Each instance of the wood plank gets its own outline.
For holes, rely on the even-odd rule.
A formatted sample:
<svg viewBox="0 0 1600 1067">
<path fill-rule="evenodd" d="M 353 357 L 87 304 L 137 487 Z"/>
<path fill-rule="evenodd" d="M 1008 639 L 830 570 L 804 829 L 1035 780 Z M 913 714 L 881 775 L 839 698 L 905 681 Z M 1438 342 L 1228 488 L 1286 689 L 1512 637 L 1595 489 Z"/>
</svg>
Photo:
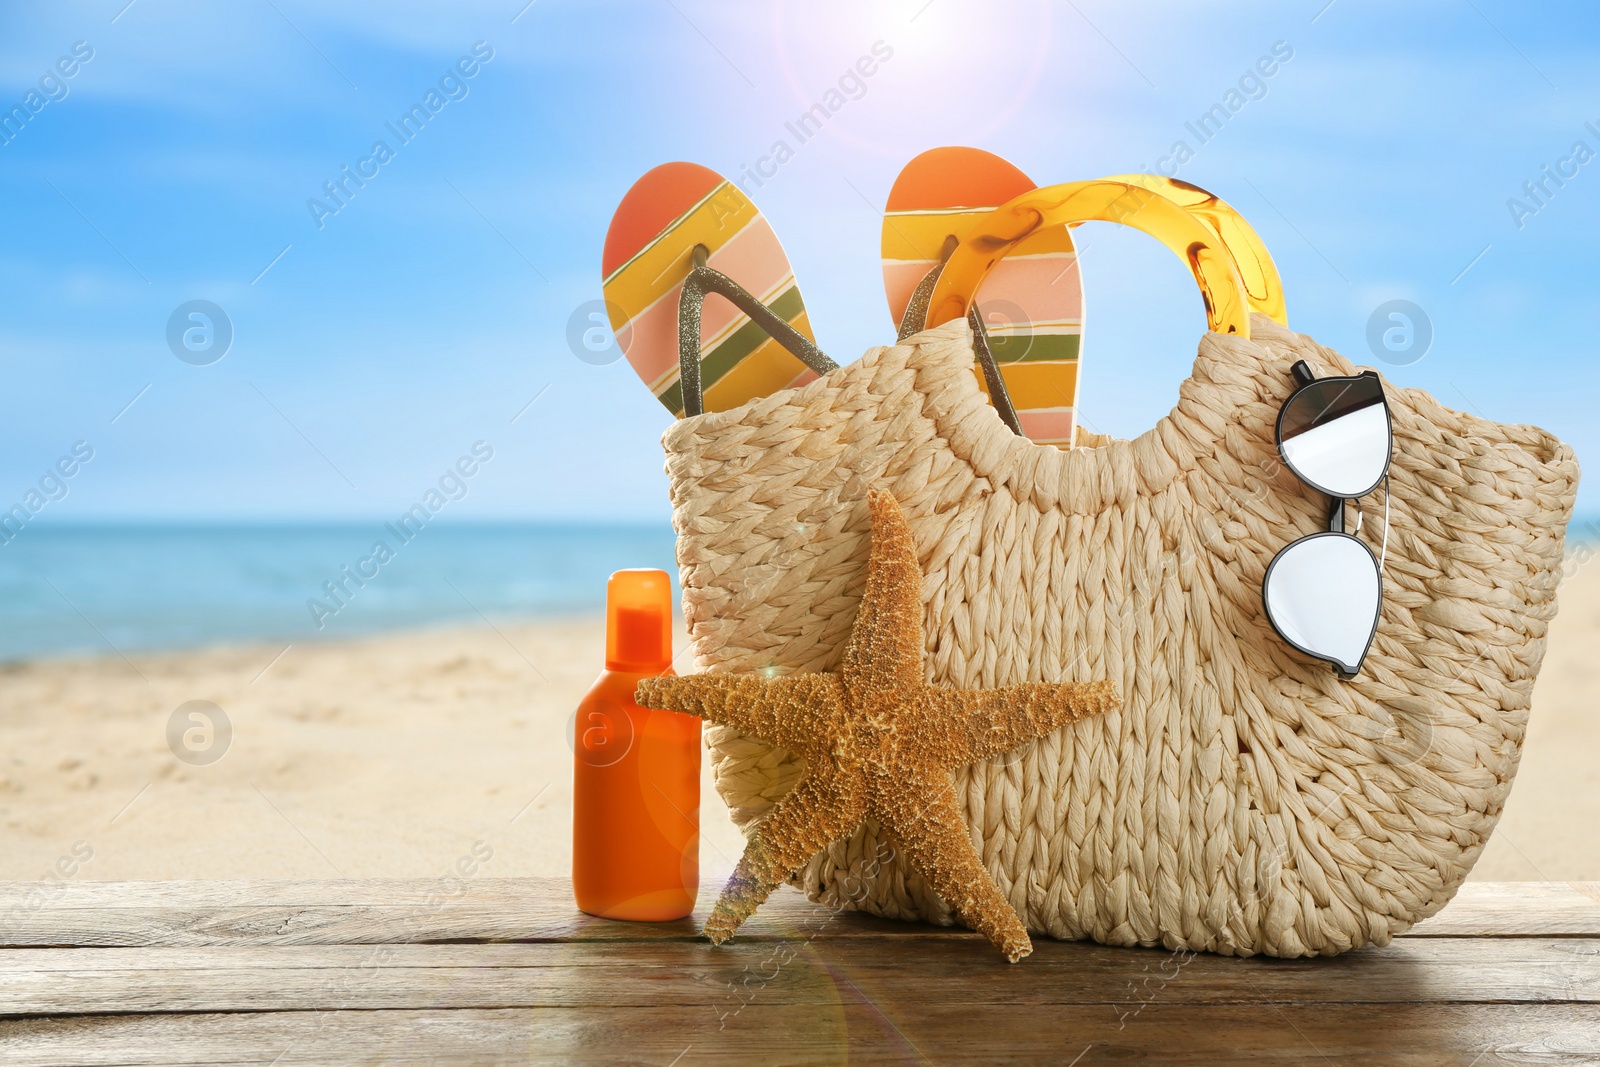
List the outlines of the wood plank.
<svg viewBox="0 0 1600 1067">
<path fill-rule="evenodd" d="M 419 879 L 219 882 L 81 882 L 42 886 L 38 883 L 0 882 L 0 946 L 294 945 L 481 940 L 693 940 L 720 887 L 704 886 L 694 921 L 657 924 L 612 923 L 578 913 L 564 879 L 486 879 L 458 882 Z M 1440 914 L 1418 925 L 1412 933 L 1422 936 L 1600 936 L 1600 883 L 1468 883 Z M 926 936 L 974 937 L 965 930 L 882 921 L 813 904 L 792 889 L 783 889 L 745 926 L 741 938 L 775 940 L 792 937 L 796 929 L 826 924 L 829 937 L 878 936 L 889 930 Z"/>
<path fill-rule="evenodd" d="M 1128 1018 L 1100 1006 L 1064 1007 L 1042 1014 L 1020 1006 L 995 1009 L 981 1017 L 915 1002 L 886 1008 L 859 997 L 829 1009 L 754 1004 L 737 1018 L 691 1017 L 661 1007 L 128 1016 L 0 1021 L 0 1061 L 14 1067 L 231 1064 L 286 1067 L 352 1061 L 407 1065 L 563 1063 L 702 1064 L 960 1063 L 1157 1064 L 1182 1067 L 1336 1062 L 1351 1067 L 1413 1067 L 1501 1063 L 1590 1064 L 1600 1061 L 1600 1007 L 1514 1004 L 1403 1006 L 1379 1010 L 1367 1005 L 1199 1006 L 1157 1003 Z"/>
<path fill-rule="evenodd" d="M 486 941 L 694 940 L 721 887 L 703 887 L 694 918 L 667 923 L 630 923 L 596 919 L 577 910 L 565 879 L 488 879 L 451 885 L 429 880 L 378 880 L 73 883 L 54 886 L 45 898 L 18 893 L 27 883 L 0 883 L 0 948 L 30 946 L 291 945 L 411 943 L 471 940 Z M 741 937 L 767 940 L 793 937 L 796 930 L 826 927 L 834 937 L 911 931 L 964 938 L 977 936 L 963 928 L 901 923 L 836 909 L 810 901 L 792 888 L 782 887 L 742 930 Z"/>
<path fill-rule="evenodd" d="M 1415 925 L 1407 936 L 1600 936 L 1600 882 L 1467 882 L 1440 913 Z"/>
<path fill-rule="evenodd" d="M 927 1003 L 966 1013 L 1010 1006 L 1045 1008 L 1089 1004 L 1132 1009 L 1154 997 L 1165 1003 L 1212 1004 L 1535 1002 L 1600 1003 L 1600 940 L 1417 938 L 1330 959 L 1244 959 L 1051 941 L 1020 965 L 1008 965 L 984 942 L 899 937 L 778 942 L 735 942 L 719 947 L 697 942 L 571 943 L 103 949 L 17 949 L 0 953 L 0 1016 L 105 1013 L 379 1010 L 447 1008 L 570 1008 L 674 1005 L 688 1015 L 734 1011 L 747 1002 L 834 1006 L 859 991 L 886 1004 Z"/>
<path fill-rule="evenodd" d="M 74 883 L 40 893 L 38 884 L 0 882 L 0 945 L 64 947 L 0 949 L 0 1049 L 0 1063 L 310 1063 L 355 1059 L 402 1063 L 578 1062 L 607 1063 L 1015 1062 L 1290 1063 L 1591 1062 L 1600 1061 L 1600 884 L 1469 883 L 1446 910 L 1391 945 L 1327 960 L 1240 959 L 1039 940 L 1035 956 L 1010 968 L 971 932 L 837 913 L 783 889 L 732 945 L 712 948 L 696 932 L 717 890 L 704 891 L 696 922 L 613 924 L 576 913 L 565 880 Z"/>
</svg>

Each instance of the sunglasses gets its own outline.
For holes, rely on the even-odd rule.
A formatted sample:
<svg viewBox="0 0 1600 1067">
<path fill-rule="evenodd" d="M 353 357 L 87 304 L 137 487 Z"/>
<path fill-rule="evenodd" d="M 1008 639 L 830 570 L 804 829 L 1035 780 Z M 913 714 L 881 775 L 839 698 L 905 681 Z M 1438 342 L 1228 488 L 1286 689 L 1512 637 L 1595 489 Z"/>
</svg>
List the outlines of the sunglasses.
<svg viewBox="0 0 1600 1067">
<path fill-rule="evenodd" d="M 1302 482 L 1331 497 L 1327 529 L 1295 540 L 1276 554 L 1263 577 L 1263 603 L 1270 624 L 1288 644 L 1306 654 L 1330 663 L 1342 679 L 1355 678 L 1374 639 L 1382 603 L 1381 571 L 1388 535 L 1388 493 L 1385 489 L 1384 543 L 1379 557 L 1359 538 L 1345 529 L 1345 503 L 1364 497 L 1386 481 L 1392 453 L 1392 423 L 1379 376 L 1371 370 L 1358 375 L 1317 378 L 1303 360 L 1291 368 L 1299 386 L 1281 408 L 1276 426 L 1276 443 L 1283 462 Z M 1359 509 L 1355 532 L 1361 528 Z"/>
</svg>

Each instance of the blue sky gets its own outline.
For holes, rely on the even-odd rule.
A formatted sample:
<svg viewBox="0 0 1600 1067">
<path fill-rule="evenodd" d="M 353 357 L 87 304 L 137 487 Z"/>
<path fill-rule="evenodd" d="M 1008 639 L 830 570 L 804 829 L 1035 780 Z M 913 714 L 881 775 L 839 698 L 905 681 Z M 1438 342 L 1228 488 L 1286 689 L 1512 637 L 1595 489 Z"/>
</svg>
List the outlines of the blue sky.
<svg viewBox="0 0 1600 1067">
<path fill-rule="evenodd" d="M 878 273 L 879 209 L 901 164 L 925 147 L 962 142 L 1002 153 L 1043 184 L 1155 167 L 1180 138 L 1196 150 L 1177 175 L 1218 192 L 1251 218 L 1279 262 L 1293 326 L 1451 405 L 1553 429 L 1586 459 L 1598 455 L 1600 159 L 1588 162 L 1519 221 L 1506 203 L 1584 142 L 1600 153 L 1600 38 L 1591 8 L 1476 0 L 1398 5 L 1339 0 L 1271 4 L 864 2 L 414 3 L 92 1 L 0 7 L 0 107 L 20 103 L 80 40 L 94 53 L 0 152 L 0 184 L 10 219 L 0 250 L 0 368 L 8 401 L 0 429 L 0 497 L 9 506 L 80 440 L 95 450 L 44 514 L 55 520 L 385 517 L 403 511 L 479 440 L 495 449 L 457 509 L 464 518 L 661 517 L 668 513 L 659 438 L 669 419 L 623 362 L 594 367 L 571 353 L 567 319 L 599 294 L 599 253 L 612 208 L 638 174 L 662 161 L 687 158 L 737 176 L 878 40 L 894 50 L 864 91 L 753 194 L 788 247 L 823 348 L 842 362 L 892 337 Z M 1149 238 L 1097 224 L 1081 232 L 1088 301 L 1083 416 L 1100 431 L 1138 434 L 1172 405 L 1204 321 L 1183 265 Z M 478 42 L 492 51 L 432 122 L 319 228 L 306 202 L 357 161 Z M 1429 354 L 1405 367 L 1377 363 L 1365 340 L 1372 310 L 1392 298 L 1415 301 L 1433 322 Z M 169 316 L 190 299 L 223 307 L 235 334 L 225 358 L 203 367 L 176 359 L 165 338 Z M 1281 41 L 1294 55 L 1206 145 L 1185 130 Z M 1600 489 L 1589 485 L 1579 508 L 1600 510 Z"/>
</svg>

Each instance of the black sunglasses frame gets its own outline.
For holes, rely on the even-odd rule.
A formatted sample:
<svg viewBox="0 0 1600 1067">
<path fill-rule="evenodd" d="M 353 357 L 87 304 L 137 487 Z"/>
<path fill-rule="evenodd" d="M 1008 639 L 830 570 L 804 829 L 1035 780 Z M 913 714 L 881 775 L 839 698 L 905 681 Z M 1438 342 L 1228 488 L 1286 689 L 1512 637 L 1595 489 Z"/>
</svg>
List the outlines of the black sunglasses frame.
<svg viewBox="0 0 1600 1067">
<path fill-rule="evenodd" d="M 1286 400 L 1280 409 L 1275 426 L 1275 440 L 1280 459 L 1302 482 L 1322 493 L 1340 500 L 1358 499 L 1373 492 L 1387 475 L 1392 458 L 1393 422 L 1381 381 L 1376 372 L 1369 370 L 1357 375 L 1316 378 L 1304 360 L 1294 363 L 1292 371 L 1301 384 Z M 1369 382 L 1376 387 L 1379 400 L 1384 412 L 1386 436 L 1391 446 L 1391 456 L 1370 486 L 1357 493 L 1338 493 L 1320 484 L 1295 467 L 1284 451 L 1284 422 L 1289 411 L 1299 397 L 1312 388 L 1318 388 L 1340 381 L 1365 384 Z"/>
<path fill-rule="evenodd" d="M 1303 654 L 1330 664 L 1342 680 L 1351 680 L 1358 674 L 1375 639 L 1383 603 L 1383 579 L 1381 562 L 1364 540 L 1344 530 L 1345 503 L 1369 494 L 1385 481 L 1392 463 L 1393 441 L 1393 423 L 1381 382 L 1376 372 L 1368 370 L 1353 376 L 1317 378 L 1305 361 L 1299 360 L 1291 369 L 1299 385 L 1281 406 L 1275 428 L 1275 438 L 1280 458 L 1284 464 L 1302 483 L 1330 497 L 1328 528 L 1296 539 L 1278 551 L 1269 563 L 1261 583 L 1263 612 L 1272 628 L 1285 643 Z M 1267 595 L 1275 567 L 1294 549 L 1305 542 L 1328 537 L 1348 538 L 1361 546 L 1371 561 L 1377 578 L 1378 588 L 1374 615 L 1366 642 L 1354 664 L 1347 664 L 1336 658 L 1306 647 L 1287 635 L 1274 617 Z M 1390 455 L 1376 480 L 1362 492 L 1349 496 L 1333 493 L 1306 476 L 1290 462 L 1283 448 L 1283 426 L 1285 417 L 1294 400 L 1312 386 L 1342 380 L 1354 382 L 1371 379 L 1376 385 L 1385 416 L 1385 426 Z"/>
<path fill-rule="evenodd" d="M 1263 610 L 1271 627 L 1284 642 L 1304 654 L 1330 664 L 1341 679 L 1347 681 L 1356 677 L 1375 639 L 1383 602 L 1383 581 L 1379 562 L 1369 546 L 1358 537 L 1340 530 L 1324 530 L 1298 538 L 1276 553 L 1263 576 L 1262 585 Z M 1367 640 L 1354 664 L 1346 664 L 1337 658 L 1306 647 L 1287 635 L 1279 626 L 1267 601 L 1267 593 L 1274 569 L 1296 547 L 1306 542 L 1329 537 L 1349 539 L 1359 545 L 1371 560 L 1378 583 L 1378 593 L 1374 615 L 1368 634 Z"/>
</svg>

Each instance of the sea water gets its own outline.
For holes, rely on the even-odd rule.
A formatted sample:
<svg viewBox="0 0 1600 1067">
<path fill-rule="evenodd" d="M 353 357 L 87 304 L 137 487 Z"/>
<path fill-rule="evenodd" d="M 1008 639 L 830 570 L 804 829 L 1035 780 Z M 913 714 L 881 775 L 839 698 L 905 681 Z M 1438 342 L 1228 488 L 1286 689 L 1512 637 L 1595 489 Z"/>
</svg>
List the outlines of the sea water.
<svg viewBox="0 0 1600 1067">
<path fill-rule="evenodd" d="M 47 655 L 168 650 L 257 641 L 295 642 L 357 636 L 396 629 L 602 613 L 608 575 L 621 567 L 659 567 L 676 578 L 673 534 L 668 524 L 438 523 L 415 532 L 376 522 L 335 524 L 31 525 L 0 547 L 0 662 Z M 1575 516 L 1568 530 L 1569 554 L 1585 543 L 1590 551 L 1572 559 L 1587 562 L 1600 542 L 1600 512 Z M 390 557 L 381 563 L 373 549 L 382 542 Z"/>
<path fill-rule="evenodd" d="M 123 653 L 263 641 L 294 642 L 356 636 L 395 629 L 602 613 L 607 577 L 621 567 L 659 567 L 676 576 L 672 532 L 668 524 L 431 524 L 421 531 L 400 530 L 381 522 L 302 525 L 31 525 L 0 548 L 0 662 L 54 654 Z"/>
</svg>

